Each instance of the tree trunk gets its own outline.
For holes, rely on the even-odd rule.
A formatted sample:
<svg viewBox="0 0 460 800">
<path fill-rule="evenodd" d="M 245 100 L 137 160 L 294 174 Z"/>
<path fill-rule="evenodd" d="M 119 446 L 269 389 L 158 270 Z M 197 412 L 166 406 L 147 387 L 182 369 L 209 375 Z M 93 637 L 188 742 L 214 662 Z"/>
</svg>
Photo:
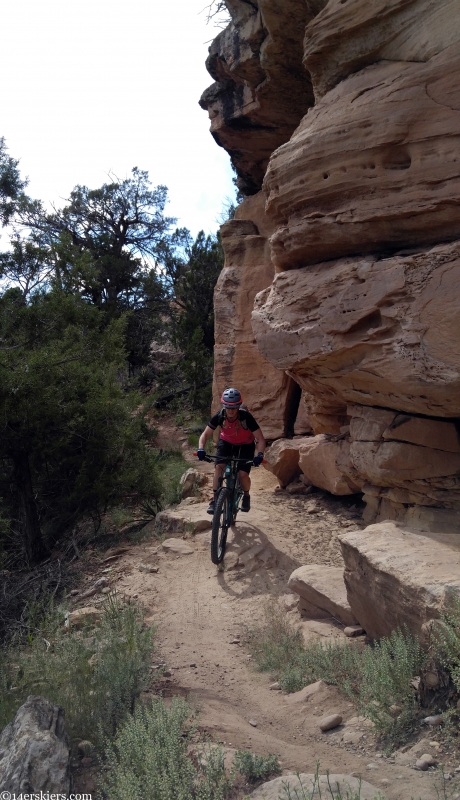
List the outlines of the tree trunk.
<svg viewBox="0 0 460 800">
<path fill-rule="evenodd" d="M 14 453 L 14 478 L 18 492 L 19 504 L 19 522 L 21 534 L 29 564 L 37 563 L 48 554 L 42 536 L 37 508 L 34 495 L 28 453 L 24 451 Z"/>
</svg>

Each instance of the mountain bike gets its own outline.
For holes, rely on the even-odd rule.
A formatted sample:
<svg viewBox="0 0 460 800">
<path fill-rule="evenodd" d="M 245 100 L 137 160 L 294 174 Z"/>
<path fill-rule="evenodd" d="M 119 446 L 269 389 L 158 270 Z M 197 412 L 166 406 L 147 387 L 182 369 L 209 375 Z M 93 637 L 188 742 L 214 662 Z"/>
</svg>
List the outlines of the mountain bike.
<svg viewBox="0 0 460 800">
<path fill-rule="evenodd" d="M 216 500 L 214 513 L 212 521 L 211 544 L 211 561 L 217 565 L 221 563 L 224 557 L 225 553 L 228 528 L 235 523 L 237 514 L 240 508 L 240 504 L 244 493 L 240 481 L 238 471 L 238 462 L 243 462 L 247 464 L 253 464 L 252 460 L 230 457 L 226 464 L 223 479 Z M 217 460 L 217 456 L 206 455 L 204 460 L 210 462 Z"/>
</svg>

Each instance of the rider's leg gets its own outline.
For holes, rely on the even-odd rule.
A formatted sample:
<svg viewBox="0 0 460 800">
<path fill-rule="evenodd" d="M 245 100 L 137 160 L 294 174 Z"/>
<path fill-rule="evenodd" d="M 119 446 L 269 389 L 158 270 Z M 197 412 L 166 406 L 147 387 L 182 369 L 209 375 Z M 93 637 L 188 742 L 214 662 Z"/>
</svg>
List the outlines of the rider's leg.
<svg viewBox="0 0 460 800">
<path fill-rule="evenodd" d="M 218 492 L 222 482 L 225 466 L 225 464 L 216 464 L 213 479 L 213 498 L 208 507 L 207 513 L 214 514 L 215 506 L 216 501 Z"/>
<path fill-rule="evenodd" d="M 243 499 L 241 505 L 241 510 L 246 512 L 250 510 L 250 491 L 251 481 L 248 472 L 239 471 L 240 482 L 244 492 Z"/>
</svg>

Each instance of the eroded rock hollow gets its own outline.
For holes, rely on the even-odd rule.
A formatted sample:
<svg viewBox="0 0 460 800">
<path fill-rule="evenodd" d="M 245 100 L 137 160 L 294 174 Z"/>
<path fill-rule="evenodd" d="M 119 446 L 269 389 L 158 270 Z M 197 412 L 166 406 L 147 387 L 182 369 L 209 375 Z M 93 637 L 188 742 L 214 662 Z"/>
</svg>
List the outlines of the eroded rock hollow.
<svg viewBox="0 0 460 800">
<path fill-rule="evenodd" d="M 230 153 L 246 198 L 222 231 L 227 260 L 216 290 L 216 399 L 224 386 L 234 383 L 245 389 L 245 398 L 270 439 L 312 431 L 321 437 L 315 450 L 340 440 L 335 467 L 344 476 L 340 485 L 364 492 L 368 522 L 391 519 L 429 530 L 460 531 L 460 0 L 316 0 L 227 0 L 232 22 L 211 45 L 208 68 L 216 83 L 205 92 L 200 103 L 209 110 L 213 137 Z"/>
</svg>

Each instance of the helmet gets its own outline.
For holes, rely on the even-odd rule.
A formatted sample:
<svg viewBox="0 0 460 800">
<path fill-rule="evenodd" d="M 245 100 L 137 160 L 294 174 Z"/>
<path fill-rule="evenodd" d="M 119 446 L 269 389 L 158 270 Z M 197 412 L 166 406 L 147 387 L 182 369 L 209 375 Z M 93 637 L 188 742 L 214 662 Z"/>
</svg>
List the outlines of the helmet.
<svg viewBox="0 0 460 800">
<path fill-rule="evenodd" d="M 239 408 L 242 403 L 242 397 L 240 392 L 235 388 L 227 388 L 223 393 L 221 397 L 221 402 L 225 408 Z"/>
</svg>

